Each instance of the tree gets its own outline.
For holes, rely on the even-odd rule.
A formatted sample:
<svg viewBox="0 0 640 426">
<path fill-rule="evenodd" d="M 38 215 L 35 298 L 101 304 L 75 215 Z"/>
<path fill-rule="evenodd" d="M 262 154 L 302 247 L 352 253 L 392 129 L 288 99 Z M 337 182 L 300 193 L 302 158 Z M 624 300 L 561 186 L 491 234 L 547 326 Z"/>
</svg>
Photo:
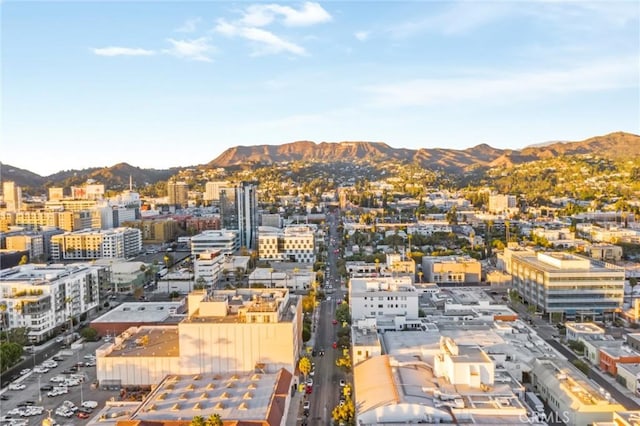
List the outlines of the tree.
<svg viewBox="0 0 640 426">
<path fill-rule="evenodd" d="M 20 260 L 19 263 L 19 265 L 24 265 L 28 263 L 28 257 L 27 255 L 23 255 Z"/>
<path fill-rule="evenodd" d="M 298 365 L 300 372 L 304 375 L 305 379 L 305 381 L 308 375 L 311 371 L 312 367 L 311 360 L 307 357 L 305 356 L 300 358 Z"/>
<path fill-rule="evenodd" d="M 194 285 L 194 290 L 199 290 L 204 289 L 206 285 L 206 280 L 204 279 L 205 278 L 201 276 L 197 278 Z"/>
<path fill-rule="evenodd" d="M 201 416 L 197 416 L 193 417 L 190 423 L 190 426 L 206 426 L 206 424 L 205 419 Z"/>
<path fill-rule="evenodd" d="M 355 409 L 353 402 L 349 397 L 342 406 L 336 406 L 332 412 L 332 417 L 335 422 L 339 424 L 343 423 L 349 426 L 354 425 Z"/>
<path fill-rule="evenodd" d="M 351 361 L 350 356 L 348 350 L 345 350 L 342 357 L 338 358 L 336 361 L 336 366 L 343 369 L 346 372 L 350 371 L 351 367 Z"/>
<path fill-rule="evenodd" d="M 206 426 L 222 426 L 223 422 L 220 415 L 216 413 L 209 416 L 206 421 Z"/>
<path fill-rule="evenodd" d="M 90 341 L 96 341 L 98 338 L 98 332 L 96 329 L 89 327 L 85 327 L 87 328 L 83 328 L 80 332 L 80 334 L 85 340 Z"/>
</svg>

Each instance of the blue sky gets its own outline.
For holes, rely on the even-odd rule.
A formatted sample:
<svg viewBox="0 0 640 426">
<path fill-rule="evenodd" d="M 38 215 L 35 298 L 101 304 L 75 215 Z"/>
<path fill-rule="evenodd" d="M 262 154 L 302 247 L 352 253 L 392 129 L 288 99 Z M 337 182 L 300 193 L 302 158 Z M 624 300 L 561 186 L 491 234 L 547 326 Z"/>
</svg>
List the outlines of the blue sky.
<svg viewBox="0 0 640 426">
<path fill-rule="evenodd" d="M 4 0 L 0 3 L 2 32 L 1 137 L 0 161 L 44 175 L 67 169 L 114 165 L 123 161 L 139 167 L 158 168 L 204 164 L 235 145 L 281 144 L 301 140 L 336 142 L 350 140 L 381 141 L 397 148 L 467 148 L 483 142 L 498 148 L 517 148 L 552 140 L 577 140 L 621 130 L 640 134 L 640 3 L 633 1 L 533 1 L 245 2 L 193 1 L 189 2 L 111 1 L 36 2 Z"/>
</svg>

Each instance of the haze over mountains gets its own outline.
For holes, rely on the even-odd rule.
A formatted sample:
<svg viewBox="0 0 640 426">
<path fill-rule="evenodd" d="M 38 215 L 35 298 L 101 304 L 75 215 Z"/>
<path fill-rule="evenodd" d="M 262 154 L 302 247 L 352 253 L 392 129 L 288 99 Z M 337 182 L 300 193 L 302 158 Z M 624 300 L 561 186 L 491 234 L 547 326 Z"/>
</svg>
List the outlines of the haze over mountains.
<svg viewBox="0 0 640 426">
<path fill-rule="evenodd" d="M 203 165 L 189 165 L 168 169 L 142 169 L 123 162 L 110 167 L 63 171 L 44 177 L 29 171 L 0 163 L 0 179 L 14 181 L 24 187 L 41 187 L 57 185 L 72 178 L 80 183 L 92 178 L 105 183 L 111 182 L 121 187 L 127 186 L 130 175 L 136 184 L 153 183 L 168 179 L 182 168 L 209 168 L 230 167 L 249 164 L 262 165 L 298 161 L 323 162 L 371 162 L 394 161 L 405 163 L 417 164 L 426 169 L 443 171 L 449 173 L 463 173 L 484 168 L 505 167 L 542 159 L 579 154 L 590 154 L 617 160 L 640 157 L 640 136 L 623 132 L 617 132 L 606 135 L 594 137 L 583 141 L 547 143 L 518 150 L 499 149 L 483 144 L 462 150 L 438 148 L 416 150 L 391 147 L 383 142 L 339 142 L 335 143 L 302 141 L 277 145 L 238 146 L 228 149 L 216 158 Z"/>
</svg>

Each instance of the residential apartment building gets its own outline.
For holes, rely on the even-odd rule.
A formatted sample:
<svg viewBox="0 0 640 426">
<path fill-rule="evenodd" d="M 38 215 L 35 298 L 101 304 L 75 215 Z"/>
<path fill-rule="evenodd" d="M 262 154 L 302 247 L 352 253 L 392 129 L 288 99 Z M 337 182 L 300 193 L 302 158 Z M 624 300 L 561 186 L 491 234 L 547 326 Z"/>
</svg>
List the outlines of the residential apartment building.
<svg viewBox="0 0 640 426">
<path fill-rule="evenodd" d="M 22 209 L 22 196 L 21 187 L 12 181 L 3 181 L 2 185 L 3 199 L 6 211 L 17 212 Z"/>
<path fill-rule="evenodd" d="M 126 228 L 125 227 L 108 230 L 94 230 L 90 229 L 58 235 L 54 235 L 51 240 L 51 259 L 60 260 L 112 258 L 128 258 L 136 256 L 142 251 L 142 239 L 140 230 L 132 228 Z"/>
<path fill-rule="evenodd" d="M 168 203 L 179 207 L 184 208 L 188 207 L 188 195 L 189 191 L 188 184 L 182 181 L 175 181 L 171 180 L 167 182 L 167 189 Z"/>
<path fill-rule="evenodd" d="M 482 278 L 482 267 L 479 261 L 468 256 L 424 256 L 422 259 L 422 264 L 423 280 L 427 282 L 434 282 L 438 284 L 451 285 L 456 285 L 475 284 L 480 282 Z"/>
<path fill-rule="evenodd" d="M 517 208 L 517 201 L 516 196 L 512 195 L 500 194 L 490 194 L 488 202 L 488 211 L 491 213 L 505 213 Z"/>
<path fill-rule="evenodd" d="M 221 191 L 226 190 L 232 189 L 233 185 L 227 181 L 211 181 L 205 183 L 205 191 L 203 195 L 203 201 L 212 201 L 216 202 L 220 201 L 220 195 Z"/>
<path fill-rule="evenodd" d="M 32 262 L 36 260 L 43 261 L 48 257 L 48 253 L 45 253 L 44 248 L 44 235 L 37 233 L 19 233 L 21 234 L 7 235 L 5 239 L 6 248 L 7 250 L 26 251 L 29 253 L 29 258 Z"/>
<path fill-rule="evenodd" d="M 349 300 L 353 321 L 367 318 L 392 319 L 399 317 L 409 321 L 418 319 L 419 303 L 420 292 L 416 291 L 411 277 L 373 277 L 351 278 L 349 284 Z"/>
<path fill-rule="evenodd" d="M 80 315 L 99 308 L 99 291 L 102 285 L 109 282 L 109 270 L 104 267 L 85 264 L 55 265 L 43 265 L 27 264 L 0 271 L 0 304 L 7 308 L 2 310 L 3 322 L 6 328 L 27 327 L 29 339 L 34 342 L 45 341 L 59 330 L 60 326 L 66 326 L 73 317 L 77 321 Z"/>
<path fill-rule="evenodd" d="M 258 231 L 258 216 L 257 193 L 257 183 L 253 182 L 241 182 L 236 189 L 238 226 L 238 231 L 240 239 L 240 246 L 250 249 L 257 249 Z"/>
<path fill-rule="evenodd" d="M 511 268 L 513 286 L 524 301 L 537 307 L 540 312 L 547 314 L 559 313 L 568 319 L 591 319 L 598 318 L 605 314 L 611 314 L 622 307 L 624 291 L 624 270 L 613 265 L 568 253 L 550 252 L 512 251 L 507 248 L 504 252 L 511 251 Z"/>
<path fill-rule="evenodd" d="M 191 253 L 194 258 L 203 253 L 219 251 L 223 254 L 234 254 L 240 247 L 238 233 L 238 231 L 232 230 L 226 230 L 208 230 L 196 235 L 191 238 Z"/>
<path fill-rule="evenodd" d="M 267 260 L 288 261 L 313 264 L 315 261 L 315 233 L 312 227 L 305 225 L 293 225 L 282 229 L 263 226 L 259 228 L 258 247 L 258 255 L 260 260 Z"/>
<path fill-rule="evenodd" d="M 281 368 L 294 373 L 302 347 L 302 307 L 301 298 L 290 294 L 286 289 L 237 289 L 239 290 L 195 291 L 188 295 L 188 315 L 175 326 L 145 327 L 131 329 L 116 338 L 113 344 L 97 350 L 97 377 L 100 383 L 107 382 L 124 385 L 157 385 L 167 374 L 220 374 L 256 372 L 277 373 Z M 148 341 L 147 345 L 135 345 L 140 339 Z"/>
<path fill-rule="evenodd" d="M 179 225 L 177 221 L 172 218 L 146 218 L 140 220 L 123 222 L 121 226 L 133 228 L 140 230 L 142 234 L 142 240 L 146 243 L 163 243 L 174 240 L 177 236 L 179 232 Z"/>
</svg>

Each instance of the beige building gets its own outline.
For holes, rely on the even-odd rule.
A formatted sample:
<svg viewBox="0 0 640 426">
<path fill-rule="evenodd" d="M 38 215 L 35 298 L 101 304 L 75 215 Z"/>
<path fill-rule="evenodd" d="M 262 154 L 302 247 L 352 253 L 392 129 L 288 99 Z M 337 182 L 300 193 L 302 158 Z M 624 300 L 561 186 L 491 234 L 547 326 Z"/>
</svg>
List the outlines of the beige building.
<svg viewBox="0 0 640 426">
<path fill-rule="evenodd" d="M 434 282 L 440 284 L 456 284 L 460 285 L 478 283 L 481 281 L 482 275 L 481 263 L 477 260 L 467 256 L 424 256 L 422 259 L 422 264 L 423 280 L 427 282 Z"/>
<path fill-rule="evenodd" d="M 115 343 L 102 346 L 97 352 L 97 376 L 100 382 L 128 385 L 153 385 L 159 383 L 166 374 L 206 374 L 262 371 L 273 374 L 283 368 L 294 373 L 302 346 L 302 306 L 300 297 L 290 295 L 286 289 L 239 289 L 234 291 L 221 290 L 208 293 L 204 291 L 195 291 L 188 295 L 188 315 L 176 326 L 134 328 L 117 337 Z"/>
<path fill-rule="evenodd" d="M 282 229 L 263 226 L 259 227 L 258 238 L 258 251 L 260 260 L 267 260 L 290 261 L 304 263 L 315 263 L 315 229 L 306 225 L 293 225 Z"/>
<path fill-rule="evenodd" d="M 164 218 L 160 219 L 147 219 L 121 222 L 123 226 L 139 229 L 142 233 L 142 240 L 146 243 L 164 243 L 175 239 L 179 231 L 179 226 L 177 221 L 171 218 Z"/>
<path fill-rule="evenodd" d="M 611 420 L 614 412 L 622 411 L 626 408 L 595 388 L 587 378 L 570 363 L 559 359 L 539 359 L 535 361 L 531 374 L 532 384 L 536 391 L 547 404 L 553 412 L 562 414 L 564 423 L 577 426 L 586 426 L 598 422 Z"/>
<path fill-rule="evenodd" d="M 21 210 L 22 206 L 22 196 L 21 187 L 12 181 L 3 181 L 2 185 L 3 193 L 3 200 L 5 204 L 7 211 L 17 212 Z"/>
<path fill-rule="evenodd" d="M 19 235 L 8 235 L 6 238 L 6 250 L 25 251 L 29 252 L 29 259 L 32 261 L 45 259 L 44 244 L 44 239 L 42 234 L 23 234 Z"/>
<path fill-rule="evenodd" d="M 488 202 L 488 209 L 490 213 L 508 213 L 514 211 L 517 207 L 517 201 L 516 196 L 512 195 L 500 194 L 490 194 Z"/>
<path fill-rule="evenodd" d="M 51 257 L 56 260 L 79 259 L 120 258 L 129 258 L 138 255 L 142 249 L 142 243 L 141 234 L 138 229 L 128 228 L 118 228 L 109 230 L 87 230 L 51 236 Z"/>
<path fill-rule="evenodd" d="M 175 205 L 184 208 L 188 207 L 188 198 L 189 190 L 187 182 L 180 181 L 176 182 L 171 180 L 167 182 L 167 186 L 168 204 Z"/>
</svg>

